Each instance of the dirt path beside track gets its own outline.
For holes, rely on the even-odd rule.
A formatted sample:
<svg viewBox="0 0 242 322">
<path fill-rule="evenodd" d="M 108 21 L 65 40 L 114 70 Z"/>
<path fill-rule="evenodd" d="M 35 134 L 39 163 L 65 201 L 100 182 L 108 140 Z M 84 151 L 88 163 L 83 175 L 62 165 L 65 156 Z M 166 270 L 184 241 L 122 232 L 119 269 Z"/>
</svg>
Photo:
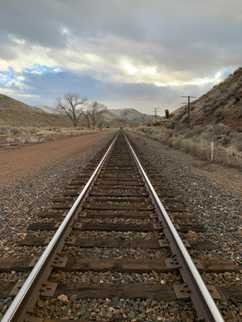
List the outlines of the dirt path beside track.
<svg viewBox="0 0 242 322">
<path fill-rule="evenodd" d="M 19 178 L 37 169 L 47 165 L 59 159 L 69 159 L 87 150 L 92 145 L 97 143 L 110 134 L 110 130 L 96 133 L 84 135 L 76 137 L 68 138 L 50 142 L 25 146 L 9 150 L 0 150 L 0 186 L 5 183 Z"/>
</svg>

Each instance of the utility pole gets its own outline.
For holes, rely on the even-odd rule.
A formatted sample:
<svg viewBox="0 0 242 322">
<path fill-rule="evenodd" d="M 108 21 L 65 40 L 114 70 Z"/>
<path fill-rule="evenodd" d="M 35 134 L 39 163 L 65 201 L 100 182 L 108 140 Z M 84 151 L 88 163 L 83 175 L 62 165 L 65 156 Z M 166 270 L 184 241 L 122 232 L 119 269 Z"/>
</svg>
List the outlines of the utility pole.
<svg viewBox="0 0 242 322">
<path fill-rule="evenodd" d="M 183 104 L 187 104 L 188 106 L 188 127 L 190 127 L 190 98 L 197 98 L 193 96 L 188 95 L 190 96 L 182 96 L 180 97 L 184 97 L 188 98 L 188 104 L 186 103 L 181 103 Z"/>
<path fill-rule="evenodd" d="M 144 118 L 145 114 L 142 114 L 142 125 L 144 122 Z"/>
<path fill-rule="evenodd" d="M 155 120 L 155 124 L 157 124 L 157 110 L 158 112 L 159 108 L 154 108 L 154 114 Z"/>
</svg>

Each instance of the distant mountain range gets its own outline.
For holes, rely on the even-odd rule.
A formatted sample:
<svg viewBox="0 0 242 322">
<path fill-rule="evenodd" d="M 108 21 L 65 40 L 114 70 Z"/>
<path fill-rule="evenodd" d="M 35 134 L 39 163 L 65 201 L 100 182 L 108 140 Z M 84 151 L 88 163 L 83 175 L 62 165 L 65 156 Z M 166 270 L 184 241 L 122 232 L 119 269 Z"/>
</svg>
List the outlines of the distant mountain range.
<svg viewBox="0 0 242 322">
<path fill-rule="evenodd" d="M 144 114 L 132 108 L 127 108 L 125 109 L 108 109 L 108 110 L 104 112 L 103 116 L 106 121 L 110 121 L 118 119 L 125 119 L 134 122 L 142 123 L 148 121 L 154 116 L 150 115 Z M 59 113 L 56 108 L 50 106 L 40 105 L 35 105 L 34 107 L 43 111 L 47 113 L 58 114 L 64 114 L 64 112 Z"/>
</svg>

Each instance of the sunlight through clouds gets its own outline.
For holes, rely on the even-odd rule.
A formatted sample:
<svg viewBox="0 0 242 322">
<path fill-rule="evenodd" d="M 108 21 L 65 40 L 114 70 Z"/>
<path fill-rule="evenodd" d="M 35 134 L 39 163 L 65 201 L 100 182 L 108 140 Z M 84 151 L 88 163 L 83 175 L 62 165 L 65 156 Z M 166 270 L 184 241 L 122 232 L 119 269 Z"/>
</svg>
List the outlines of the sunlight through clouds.
<svg viewBox="0 0 242 322">
<path fill-rule="evenodd" d="M 209 13 L 207 9 L 207 1 L 199 3 L 199 11 L 196 3 L 189 0 L 167 2 L 156 0 L 144 1 L 132 0 L 127 3 L 105 0 L 95 2 L 95 7 L 91 1 L 41 1 L 34 3 L 30 0 L 25 0 L 24 11 L 22 2 L 10 0 L 1 3 L 0 20 L 0 39 L 1 43 L 0 58 L 0 76 L 1 92 L 7 91 L 16 96 L 31 97 L 26 103 L 37 105 L 52 101 L 66 92 L 82 91 L 81 95 L 88 96 L 90 100 L 99 100 L 112 103 L 116 100 L 120 108 L 127 104 L 148 113 L 145 108 L 154 104 L 163 105 L 171 108 L 184 91 L 187 96 L 192 91 L 192 95 L 199 96 L 223 80 L 241 65 L 241 40 L 242 27 L 241 22 L 242 2 L 230 0 L 229 4 L 224 0 L 215 0 L 209 4 Z"/>
</svg>

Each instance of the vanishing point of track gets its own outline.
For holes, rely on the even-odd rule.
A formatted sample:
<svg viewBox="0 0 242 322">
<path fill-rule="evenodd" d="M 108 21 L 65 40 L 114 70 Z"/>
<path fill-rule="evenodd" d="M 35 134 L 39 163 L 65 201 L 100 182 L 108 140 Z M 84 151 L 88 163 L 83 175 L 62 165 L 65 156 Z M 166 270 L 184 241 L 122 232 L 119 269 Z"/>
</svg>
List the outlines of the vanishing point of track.
<svg viewBox="0 0 242 322">
<path fill-rule="evenodd" d="M 202 231 L 203 227 L 195 226 L 179 226 L 175 224 L 175 218 L 180 216 L 185 210 L 181 200 L 177 200 L 160 176 L 129 141 L 126 135 L 121 130 L 116 136 L 103 156 L 98 155 L 81 174 L 77 175 L 70 183 L 63 194 L 62 198 L 54 200 L 53 211 L 40 214 L 41 218 L 49 218 L 51 222 L 37 223 L 30 226 L 29 230 L 57 230 L 52 238 L 34 237 L 23 240 L 20 244 L 24 245 L 47 246 L 41 257 L 33 259 L 27 263 L 22 261 L 5 258 L 0 261 L 6 270 L 29 270 L 30 274 L 25 282 L 19 282 L 12 288 L 11 282 L 6 292 L 7 296 L 16 296 L 2 320 L 3 322 L 18 321 L 37 321 L 34 314 L 34 306 L 39 297 L 56 297 L 61 294 L 77 294 L 77 298 L 108 298 L 112 297 L 125 298 L 152 298 L 165 301 L 186 300 L 191 299 L 200 321 L 224 321 L 214 301 L 221 299 L 222 289 L 217 291 L 214 287 L 205 285 L 198 270 L 206 271 L 206 260 L 200 261 L 193 261 L 189 255 L 187 249 L 194 247 L 206 248 L 206 243 L 190 243 L 186 240 L 180 238 L 179 234 L 192 230 Z M 139 273 L 152 271 L 159 272 L 179 272 L 182 282 L 176 285 L 102 284 L 69 285 L 63 290 L 58 284 L 48 281 L 53 270 L 74 271 L 110 271 Z M 66 247 L 78 246 L 83 247 L 123 247 L 167 250 L 167 257 L 162 261 L 158 259 L 134 259 L 72 258 L 62 250 Z M 141 232 L 152 231 L 157 232 L 157 240 L 145 241 L 141 240 L 109 239 L 86 239 L 76 237 L 78 231 L 130 231 Z M 222 263 L 224 267 L 236 270 L 236 265 Z M 117 223 L 117 218 L 128 219 L 127 223 Z M 132 223 L 136 219 L 143 219 L 144 223 Z M 210 260 L 208 271 L 214 271 Z M 174 214 L 169 217 L 168 213 Z"/>
</svg>

